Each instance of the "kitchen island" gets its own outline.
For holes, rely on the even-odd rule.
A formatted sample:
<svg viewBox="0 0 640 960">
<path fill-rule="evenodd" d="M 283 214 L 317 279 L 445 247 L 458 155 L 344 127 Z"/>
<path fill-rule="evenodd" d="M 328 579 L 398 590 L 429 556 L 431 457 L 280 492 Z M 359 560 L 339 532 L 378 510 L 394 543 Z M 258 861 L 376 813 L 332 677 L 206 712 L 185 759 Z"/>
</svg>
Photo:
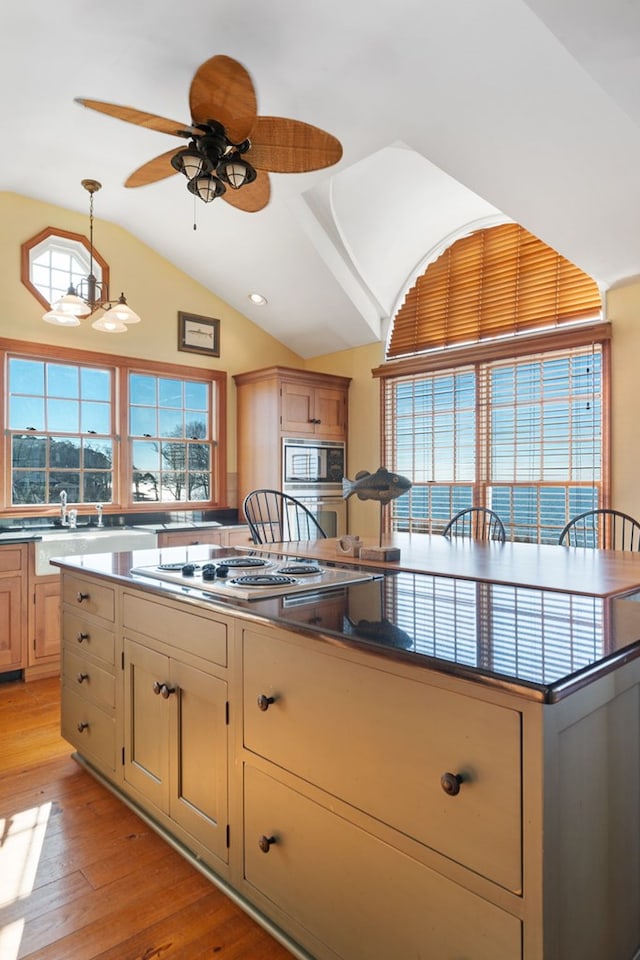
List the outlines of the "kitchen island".
<svg viewBox="0 0 640 960">
<path fill-rule="evenodd" d="M 366 568 L 368 579 L 246 599 L 212 588 L 202 573 L 239 553 L 205 546 L 58 560 L 63 580 L 63 734 L 77 750 L 77 758 L 285 943 L 295 957 L 323 960 L 461 960 L 633 960 L 640 947 L 640 604 L 636 596 L 580 593 L 420 572 Z M 193 567 L 183 578 L 158 579 L 152 569 Z M 279 568 L 286 559 L 271 550 L 269 561 Z"/>
</svg>

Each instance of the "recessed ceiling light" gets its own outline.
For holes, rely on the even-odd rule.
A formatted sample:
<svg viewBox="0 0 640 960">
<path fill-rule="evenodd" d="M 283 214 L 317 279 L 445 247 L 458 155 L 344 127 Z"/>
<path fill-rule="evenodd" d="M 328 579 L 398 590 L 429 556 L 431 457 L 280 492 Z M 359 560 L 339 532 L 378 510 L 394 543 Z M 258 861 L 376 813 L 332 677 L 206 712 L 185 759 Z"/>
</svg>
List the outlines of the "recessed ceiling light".
<svg viewBox="0 0 640 960">
<path fill-rule="evenodd" d="M 262 306 L 267 304 L 267 299 L 262 295 L 258 293 L 252 293 L 248 295 L 248 299 L 255 305 Z"/>
</svg>

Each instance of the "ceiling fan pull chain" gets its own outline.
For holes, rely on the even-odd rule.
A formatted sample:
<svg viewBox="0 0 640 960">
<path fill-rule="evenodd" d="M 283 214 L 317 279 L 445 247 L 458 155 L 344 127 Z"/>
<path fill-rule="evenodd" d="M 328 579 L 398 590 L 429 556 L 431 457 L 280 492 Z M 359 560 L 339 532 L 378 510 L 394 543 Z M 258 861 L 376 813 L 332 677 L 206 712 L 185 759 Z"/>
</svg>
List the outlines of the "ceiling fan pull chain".
<svg viewBox="0 0 640 960">
<path fill-rule="evenodd" d="M 196 231 L 197 229 L 196 218 L 197 220 L 197 214 L 196 197 L 194 193 L 193 208 L 194 206 L 193 215 L 194 220 L 193 225 L 193 230 Z"/>
</svg>

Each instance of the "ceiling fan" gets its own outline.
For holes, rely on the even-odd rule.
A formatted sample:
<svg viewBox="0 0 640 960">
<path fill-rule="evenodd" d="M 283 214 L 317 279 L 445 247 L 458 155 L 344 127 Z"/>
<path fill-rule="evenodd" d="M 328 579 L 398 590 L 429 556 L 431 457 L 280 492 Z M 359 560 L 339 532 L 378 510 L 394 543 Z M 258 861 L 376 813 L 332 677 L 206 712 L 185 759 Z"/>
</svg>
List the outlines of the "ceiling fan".
<svg viewBox="0 0 640 960">
<path fill-rule="evenodd" d="M 192 122 L 186 125 L 133 108 L 90 99 L 75 98 L 81 105 L 116 118 L 190 141 L 188 147 L 174 148 L 140 166 L 125 180 L 125 187 L 137 187 L 157 182 L 179 172 L 188 178 L 188 190 L 206 203 L 220 196 L 233 206 L 247 212 L 256 212 L 266 207 L 270 197 L 269 172 L 284 173 L 306 172 L 330 166 L 340 161 L 343 146 L 331 134 L 304 122 L 286 118 L 257 116 L 257 100 L 252 78 L 237 60 L 218 54 L 205 62 L 196 70 L 190 86 L 189 101 Z"/>
</svg>

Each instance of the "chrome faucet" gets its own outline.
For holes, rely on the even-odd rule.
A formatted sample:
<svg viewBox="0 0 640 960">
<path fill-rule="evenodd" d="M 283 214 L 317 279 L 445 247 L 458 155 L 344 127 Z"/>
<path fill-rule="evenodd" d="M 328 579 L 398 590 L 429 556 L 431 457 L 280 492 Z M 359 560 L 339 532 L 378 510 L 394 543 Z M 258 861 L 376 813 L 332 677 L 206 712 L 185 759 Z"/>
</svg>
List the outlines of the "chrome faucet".
<svg viewBox="0 0 640 960">
<path fill-rule="evenodd" d="M 67 493 L 64 489 L 60 494 L 61 508 L 60 507 L 61 519 L 61 526 L 68 526 L 67 511 Z"/>
<path fill-rule="evenodd" d="M 97 526 L 99 528 L 103 527 L 103 503 L 96 503 L 95 509 L 96 509 L 98 515 Z"/>
</svg>

